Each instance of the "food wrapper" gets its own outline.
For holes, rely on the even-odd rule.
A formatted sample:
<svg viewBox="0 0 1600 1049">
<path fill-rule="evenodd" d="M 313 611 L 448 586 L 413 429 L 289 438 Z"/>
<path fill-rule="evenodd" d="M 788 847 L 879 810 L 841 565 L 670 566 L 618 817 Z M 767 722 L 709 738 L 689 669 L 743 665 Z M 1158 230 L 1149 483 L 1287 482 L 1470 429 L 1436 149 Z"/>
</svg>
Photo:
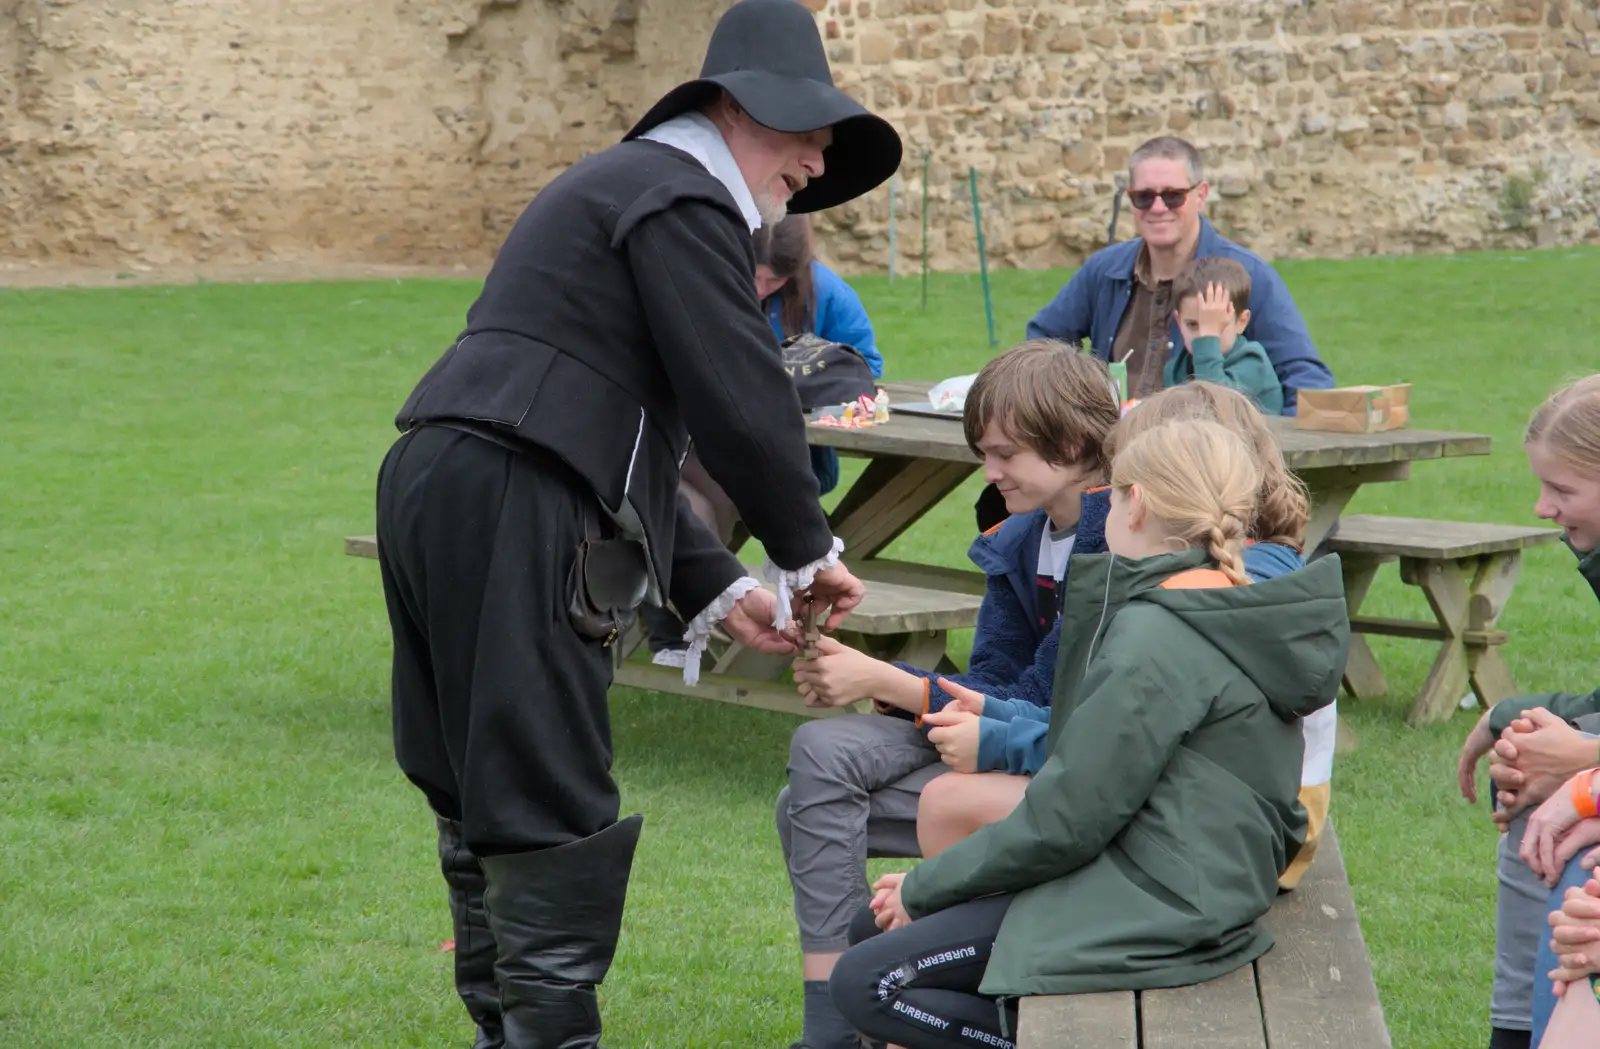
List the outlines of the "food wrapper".
<svg viewBox="0 0 1600 1049">
<path fill-rule="evenodd" d="M 931 388 L 928 395 L 929 403 L 937 410 L 959 413 L 963 411 L 965 398 L 977 375 L 973 374 L 955 377 L 940 382 Z"/>
</svg>

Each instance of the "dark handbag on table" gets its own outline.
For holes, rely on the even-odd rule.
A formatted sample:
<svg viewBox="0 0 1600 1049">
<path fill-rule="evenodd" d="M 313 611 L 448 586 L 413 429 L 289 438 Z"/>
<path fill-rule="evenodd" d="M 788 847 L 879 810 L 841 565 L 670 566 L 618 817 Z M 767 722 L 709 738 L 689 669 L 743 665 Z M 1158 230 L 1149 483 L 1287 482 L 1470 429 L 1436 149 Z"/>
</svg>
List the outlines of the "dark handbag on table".
<svg viewBox="0 0 1600 1049">
<path fill-rule="evenodd" d="M 875 397 L 878 382 L 865 358 L 852 346 L 822 338 L 814 334 L 804 333 L 782 340 L 782 364 L 793 381 L 805 411 L 851 403 L 862 396 Z"/>
</svg>

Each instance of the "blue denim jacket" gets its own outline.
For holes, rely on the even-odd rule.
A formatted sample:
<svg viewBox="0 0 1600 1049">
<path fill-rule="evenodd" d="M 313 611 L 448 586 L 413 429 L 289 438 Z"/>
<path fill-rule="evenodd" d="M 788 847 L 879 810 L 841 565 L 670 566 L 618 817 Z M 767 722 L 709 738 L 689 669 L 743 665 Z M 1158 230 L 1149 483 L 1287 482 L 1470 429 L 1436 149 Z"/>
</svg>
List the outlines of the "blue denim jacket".
<svg viewBox="0 0 1600 1049">
<path fill-rule="evenodd" d="M 1250 274 L 1252 286 L 1249 308 L 1252 316 L 1241 337 L 1263 345 L 1283 387 L 1283 414 L 1295 415 L 1298 389 L 1332 388 L 1335 378 L 1320 357 L 1288 289 L 1274 268 L 1255 254 L 1225 239 L 1203 217 L 1195 257 L 1224 256 L 1240 262 Z M 1076 344 L 1087 335 L 1097 356 L 1109 360 L 1112 343 L 1131 299 L 1135 267 L 1142 241 L 1137 239 L 1104 248 L 1091 256 L 1052 301 L 1026 325 L 1028 338 L 1053 338 Z M 1170 325 L 1170 347 L 1174 354 L 1184 346 L 1175 320 Z"/>
</svg>

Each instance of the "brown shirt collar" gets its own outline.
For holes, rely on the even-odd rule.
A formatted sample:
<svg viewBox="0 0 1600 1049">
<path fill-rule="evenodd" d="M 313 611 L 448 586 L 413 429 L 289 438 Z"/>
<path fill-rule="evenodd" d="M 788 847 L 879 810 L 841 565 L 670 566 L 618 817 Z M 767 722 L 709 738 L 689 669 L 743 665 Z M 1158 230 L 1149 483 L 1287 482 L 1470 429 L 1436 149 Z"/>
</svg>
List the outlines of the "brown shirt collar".
<svg viewBox="0 0 1600 1049">
<path fill-rule="evenodd" d="M 1154 289 L 1160 282 L 1154 280 L 1148 247 L 1141 241 L 1139 252 L 1136 257 L 1133 274 L 1136 282 L 1147 288 Z M 1188 262 L 1193 260 L 1194 254 L 1192 253 Z M 1194 251 L 1198 251 L 1198 240 Z"/>
</svg>

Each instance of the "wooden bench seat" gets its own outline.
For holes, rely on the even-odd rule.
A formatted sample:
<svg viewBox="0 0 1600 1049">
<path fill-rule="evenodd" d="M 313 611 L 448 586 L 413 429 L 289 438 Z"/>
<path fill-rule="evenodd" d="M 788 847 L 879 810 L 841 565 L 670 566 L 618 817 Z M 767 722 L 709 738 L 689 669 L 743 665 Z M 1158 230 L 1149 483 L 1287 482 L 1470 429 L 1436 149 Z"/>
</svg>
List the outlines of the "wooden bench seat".
<svg viewBox="0 0 1600 1049">
<path fill-rule="evenodd" d="M 843 624 L 837 635 L 843 642 L 882 659 L 953 673 L 958 669 L 947 655 L 948 633 L 952 630 L 975 627 L 983 593 L 957 579 L 954 583 L 962 589 L 940 589 L 869 579 L 865 599 Z M 613 678 L 618 685 L 676 693 L 813 716 L 826 716 L 855 712 L 856 706 L 830 710 L 805 707 L 793 685 L 779 680 L 791 660 L 748 651 L 736 644 L 713 643 L 705 656 L 698 685 L 684 685 L 680 669 L 650 664 L 642 629 L 636 628 L 622 644 L 626 660 Z M 343 549 L 347 555 L 377 558 L 375 535 L 346 536 Z"/>
<path fill-rule="evenodd" d="M 1499 648 L 1510 639 L 1497 625 L 1520 574 L 1521 550 L 1559 540 L 1560 530 L 1538 527 L 1354 515 L 1341 518 L 1326 547 L 1340 555 L 1353 636 L 1344 676 L 1344 687 L 1357 698 L 1386 694 L 1388 685 L 1363 633 L 1438 641 L 1440 650 L 1407 720 L 1419 724 L 1448 718 L 1469 685 L 1482 703 L 1491 705 L 1516 693 L 1516 686 Z M 1381 566 L 1397 559 L 1403 583 L 1421 588 L 1435 617 L 1433 621 L 1360 616 L 1359 609 Z"/>
<path fill-rule="evenodd" d="M 1175 989 L 1024 998 L 1020 1003 L 1017 1049 L 1389 1049 L 1391 1044 L 1333 826 L 1329 824 L 1310 868 L 1296 890 L 1280 896 L 1265 919 L 1277 945 L 1251 965 L 1208 983 Z"/>
</svg>

